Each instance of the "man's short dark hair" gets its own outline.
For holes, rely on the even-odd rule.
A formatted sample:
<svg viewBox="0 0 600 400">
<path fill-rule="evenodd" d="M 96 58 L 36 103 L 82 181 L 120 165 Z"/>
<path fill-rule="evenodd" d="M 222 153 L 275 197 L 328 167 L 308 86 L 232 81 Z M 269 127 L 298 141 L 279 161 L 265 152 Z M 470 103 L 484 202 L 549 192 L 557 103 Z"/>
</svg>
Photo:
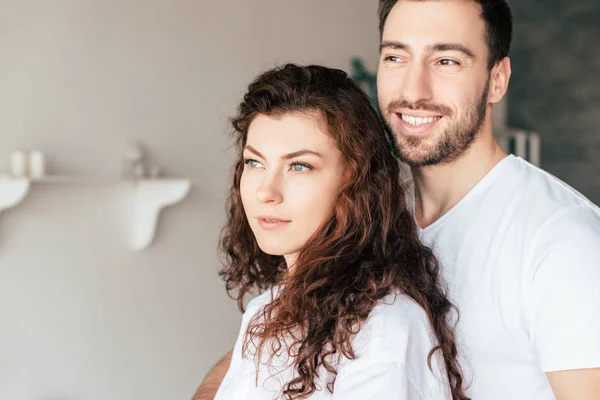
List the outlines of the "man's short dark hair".
<svg viewBox="0 0 600 400">
<path fill-rule="evenodd" d="M 512 38 L 512 32 L 513 28 L 512 15 L 509 4 L 506 0 L 472 0 L 481 6 L 482 11 L 481 15 L 486 25 L 486 40 L 489 51 L 488 66 L 490 69 L 509 54 Z M 380 37 L 382 37 L 385 24 L 390 12 L 398 1 L 444 1 L 442 0 L 379 0 L 379 10 L 378 8 Z"/>
</svg>

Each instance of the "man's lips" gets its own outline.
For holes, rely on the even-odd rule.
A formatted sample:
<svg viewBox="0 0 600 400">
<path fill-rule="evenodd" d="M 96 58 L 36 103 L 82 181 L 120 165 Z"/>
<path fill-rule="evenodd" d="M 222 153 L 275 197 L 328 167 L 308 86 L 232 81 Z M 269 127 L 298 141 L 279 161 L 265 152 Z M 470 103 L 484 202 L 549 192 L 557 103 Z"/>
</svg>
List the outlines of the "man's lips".
<svg viewBox="0 0 600 400">
<path fill-rule="evenodd" d="M 408 135 L 421 135 L 425 134 L 437 124 L 443 117 L 439 115 L 427 114 L 402 114 L 400 111 L 393 114 L 397 124 L 403 132 Z M 415 116 L 420 115 L 422 116 Z"/>
</svg>

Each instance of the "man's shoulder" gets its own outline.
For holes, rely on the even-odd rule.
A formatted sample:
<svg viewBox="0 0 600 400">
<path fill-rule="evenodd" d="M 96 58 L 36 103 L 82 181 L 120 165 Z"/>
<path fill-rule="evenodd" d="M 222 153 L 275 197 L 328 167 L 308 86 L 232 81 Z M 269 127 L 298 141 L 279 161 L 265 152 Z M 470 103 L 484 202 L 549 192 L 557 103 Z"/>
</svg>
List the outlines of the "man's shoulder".
<svg viewBox="0 0 600 400">
<path fill-rule="evenodd" d="M 515 180 L 514 193 L 510 194 L 514 202 L 515 212 L 524 223 L 547 224 L 551 221 L 561 221 L 565 223 L 581 224 L 587 222 L 597 224 L 600 217 L 600 208 L 593 203 L 578 191 L 557 177 L 521 159 L 516 159 L 518 175 Z M 589 217 L 582 219 L 581 215 Z"/>
<path fill-rule="evenodd" d="M 461 215 L 485 216 L 486 221 L 502 221 L 503 225 L 525 234 L 534 232 L 553 221 L 568 225 L 597 224 L 600 217 L 600 208 L 571 186 L 552 174 L 527 162 L 521 158 L 510 155 L 505 159 L 469 193 L 463 199 L 460 211 Z M 403 180 L 407 203 L 411 206 L 413 201 L 414 185 L 413 179 L 409 177 Z"/>
<path fill-rule="evenodd" d="M 582 194 L 559 178 L 521 159 L 515 158 L 515 175 L 509 178 L 514 179 L 515 184 L 505 198 L 507 202 L 505 213 L 502 217 L 504 221 L 509 223 L 514 233 L 523 239 L 529 253 L 543 253 L 568 244 L 569 248 L 578 249 L 586 249 L 600 244 L 600 209 Z"/>
<path fill-rule="evenodd" d="M 567 208 L 580 206 L 583 207 L 588 207 L 593 210 L 598 211 L 598 207 L 577 190 L 559 178 L 546 171 L 531 164 L 524 160 L 516 158 L 516 162 L 520 164 L 520 172 L 522 176 L 521 185 L 520 189 L 522 190 L 537 201 L 545 201 L 551 203 L 560 208 Z"/>
<path fill-rule="evenodd" d="M 537 206 L 544 205 L 556 209 L 569 208 L 575 206 L 587 207 L 598 212 L 600 209 L 581 193 L 557 177 L 546 171 L 533 165 L 519 157 L 508 156 L 497 173 L 492 172 L 481 181 L 485 183 L 485 190 L 477 190 L 478 186 L 473 191 L 484 196 L 496 197 L 501 193 L 509 196 L 513 202 L 518 201 L 522 206 L 528 208 L 533 204 Z M 402 178 L 402 184 L 409 199 L 414 191 L 414 182 L 411 175 Z M 491 175 L 494 179 L 489 179 Z"/>
</svg>

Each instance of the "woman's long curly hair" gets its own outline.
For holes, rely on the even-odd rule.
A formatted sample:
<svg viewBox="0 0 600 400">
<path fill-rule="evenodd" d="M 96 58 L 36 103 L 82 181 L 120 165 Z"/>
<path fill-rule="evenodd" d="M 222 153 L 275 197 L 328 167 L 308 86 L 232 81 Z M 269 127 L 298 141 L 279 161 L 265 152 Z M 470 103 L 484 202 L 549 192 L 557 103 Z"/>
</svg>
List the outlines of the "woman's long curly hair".
<svg viewBox="0 0 600 400">
<path fill-rule="evenodd" d="M 228 201 L 228 220 L 221 237 L 221 251 L 225 266 L 221 272 L 228 291 L 237 301 L 242 312 L 244 296 L 254 290 L 263 291 L 275 286 L 281 288 L 277 296 L 251 321 L 245 336 L 245 352 L 251 342 L 255 345 L 259 359 L 266 346 L 268 355 L 286 351 L 298 376 L 286 384 L 282 393 L 286 399 L 304 399 L 319 389 L 315 382 L 321 367 L 336 376 L 334 356 L 355 357 L 351 341 L 378 302 L 388 294 L 402 292 L 416 301 L 427 313 L 438 343 L 429 355 L 429 364 L 435 351 L 441 351 L 454 399 L 467 399 L 462 388 L 463 380 L 457 357 L 457 350 L 451 320 L 453 307 L 441 286 L 439 265 L 431 251 L 420 242 L 414 220 L 407 208 L 405 193 L 400 181 L 400 167 L 392 152 L 379 119 L 368 98 L 344 71 L 318 66 L 300 66 L 289 64 L 263 73 L 249 87 L 232 122 L 237 148 L 237 158 L 233 171 L 233 181 Z M 299 111 L 321 116 L 341 153 L 347 176 L 343 177 L 342 189 L 329 218 L 313 236 L 297 256 L 293 274 L 287 274 L 284 257 L 266 254 L 259 247 L 245 215 L 240 195 L 240 181 L 244 167 L 243 152 L 250 124 L 257 115 L 278 116 Z M 334 379 L 326 385 L 330 391 L 334 390 Z"/>
</svg>

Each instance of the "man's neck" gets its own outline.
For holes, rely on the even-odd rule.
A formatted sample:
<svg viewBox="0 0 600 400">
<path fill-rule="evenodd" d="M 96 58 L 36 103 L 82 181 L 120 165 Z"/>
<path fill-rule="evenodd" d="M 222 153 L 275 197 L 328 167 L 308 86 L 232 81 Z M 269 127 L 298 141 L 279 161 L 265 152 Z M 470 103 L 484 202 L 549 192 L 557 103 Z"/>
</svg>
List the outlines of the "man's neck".
<svg viewBox="0 0 600 400">
<path fill-rule="evenodd" d="M 507 155 L 494 139 L 490 128 L 489 132 L 481 132 L 469 149 L 458 160 L 448 163 L 425 167 L 411 168 L 415 191 L 415 216 L 417 223 L 421 228 L 425 228 L 433 223 L 451 209 Z"/>
</svg>

